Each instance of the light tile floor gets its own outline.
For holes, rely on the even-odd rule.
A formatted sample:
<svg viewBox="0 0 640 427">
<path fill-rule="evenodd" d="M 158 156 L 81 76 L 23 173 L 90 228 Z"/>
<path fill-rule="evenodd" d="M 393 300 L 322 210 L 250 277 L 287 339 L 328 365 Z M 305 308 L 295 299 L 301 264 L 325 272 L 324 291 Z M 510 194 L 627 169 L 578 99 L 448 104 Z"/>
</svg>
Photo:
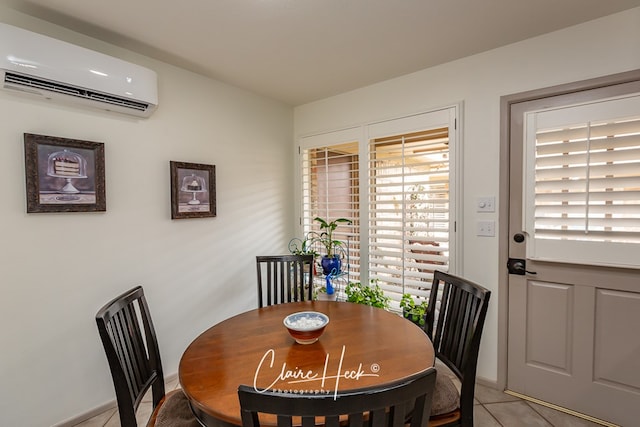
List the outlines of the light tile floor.
<svg viewBox="0 0 640 427">
<path fill-rule="evenodd" d="M 595 423 L 524 400 L 482 385 L 476 385 L 476 401 L 474 417 L 474 427 L 521 427 L 525 426 L 560 427 L 594 427 L 600 425 Z M 121 427 L 116 409 L 110 409 L 88 420 L 73 427 Z M 138 411 L 138 426 L 145 426 L 151 411 L 151 404 L 149 399 L 144 399 Z M 177 380 L 167 386 L 167 390 L 172 390 L 178 387 Z"/>
</svg>

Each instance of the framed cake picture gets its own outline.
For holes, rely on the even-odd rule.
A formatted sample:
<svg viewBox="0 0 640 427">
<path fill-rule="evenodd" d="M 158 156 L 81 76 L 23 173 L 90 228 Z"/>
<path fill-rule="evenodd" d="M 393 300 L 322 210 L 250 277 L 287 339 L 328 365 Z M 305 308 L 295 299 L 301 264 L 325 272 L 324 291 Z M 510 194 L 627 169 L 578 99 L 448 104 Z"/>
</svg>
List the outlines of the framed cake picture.
<svg viewBox="0 0 640 427">
<path fill-rule="evenodd" d="M 24 136 L 27 213 L 59 212 L 93 212 L 106 211 L 104 143 L 25 133 Z"/>
<path fill-rule="evenodd" d="M 216 217 L 216 197 L 215 174 L 215 166 L 203 164 L 170 161 L 171 191 L 171 215 L 172 219 Z"/>
</svg>

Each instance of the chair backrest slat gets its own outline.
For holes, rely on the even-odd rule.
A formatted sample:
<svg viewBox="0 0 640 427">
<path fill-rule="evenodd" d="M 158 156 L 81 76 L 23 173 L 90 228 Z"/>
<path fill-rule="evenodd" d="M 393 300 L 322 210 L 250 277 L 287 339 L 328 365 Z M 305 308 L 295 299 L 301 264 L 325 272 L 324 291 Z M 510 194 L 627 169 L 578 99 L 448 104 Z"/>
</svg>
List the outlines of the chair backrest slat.
<svg viewBox="0 0 640 427">
<path fill-rule="evenodd" d="M 302 427 L 314 427 L 319 424 L 329 427 L 338 427 L 348 420 L 349 427 L 403 427 L 407 418 L 411 414 L 411 427 L 426 427 L 435 385 L 436 369 L 433 368 L 411 377 L 383 387 L 373 387 L 336 394 L 290 393 L 266 390 L 257 391 L 253 387 L 242 385 L 238 389 L 243 427 L 260 427 L 258 413 L 277 415 L 277 427 L 291 427 L 293 417 L 302 417 Z"/>
<path fill-rule="evenodd" d="M 313 265 L 314 259 L 313 255 L 278 255 L 274 256 L 256 256 L 259 307 L 269 306 L 275 304 L 311 300 L 313 296 Z"/>
<path fill-rule="evenodd" d="M 142 337 L 142 332 L 137 316 L 135 302 L 123 308 L 121 312 L 124 320 L 123 331 L 125 337 L 126 345 L 125 362 L 130 370 L 129 380 L 134 388 L 136 396 L 144 386 L 149 376 L 148 367 L 147 356 L 142 348 L 144 344 Z"/>
<path fill-rule="evenodd" d="M 110 323 L 115 333 L 115 344 L 118 349 L 119 357 L 122 368 L 126 373 L 126 380 L 128 385 L 132 400 L 135 400 L 139 390 L 139 381 L 136 377 L 136 371 L 131 351 L 132 344 L 128 330 L 128 325 L 127 306 L 123 310 L 114 314 Z"/>
</svg>

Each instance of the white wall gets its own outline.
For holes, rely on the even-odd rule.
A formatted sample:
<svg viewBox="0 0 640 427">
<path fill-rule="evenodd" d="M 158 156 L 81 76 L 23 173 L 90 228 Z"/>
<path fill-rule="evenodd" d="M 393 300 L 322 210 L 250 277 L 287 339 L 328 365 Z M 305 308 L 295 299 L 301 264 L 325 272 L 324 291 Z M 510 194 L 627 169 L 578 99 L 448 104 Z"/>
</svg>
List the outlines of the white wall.
<svg viewBox="0 0 640 427">
<path fill-rule="evenodd" d="M 494 216 L 475 213 L 475 204 L 477 196 L 495 196 L 499 206 L 499 151 L 500 97 L 506 95 L 640 68 L 640 7 L 625 12 L 442 65 L 296 108 L 294 114 L 295 134 L 299 136 L 328 131 L 429 110 L 463 101 L 464 105 L 463 129 L 464 163 L 463 190 L 464 194 L 463 219 L 463 267 L 460 273 L 484 285 L 493 291 L 479 359 L 478 375 L 493 382 L 497 379 L 498 333 L 497 317 L 499 298 L 505 297 L 498 294 L 498 272 L 503 267 L 498 264 L 498 236 L 491 238 L 475 236 L 475 224 L 478 219 L 497 219 L 498 205 Z"/>
<path fill-rule="evenodd" d="M 191 340 L 210 325 L 257 305 L 255 289 L 255 255 L 267 253 L 284 253 L 293 232 L 292 144 L 293 110 L 281 104 L 6 9 L 0 8 L 0 21 L 57 37 L 151 68 L 159 74 L 159 108 L 151 118 L 139 120 L 108 113 L 53 104 L 0 92 L 0 426 L 49 426 L 91 410 L 115 398 L 107 364 L 94 321 L 95 312 L 111 298 L 139 283 L 144 286 L 158 333 L 166 375 L 176 374 L 180 356 Z M 103 213 L 26 214 L 23 136 L 25 132 L 101 142 L 105 143 L 107 212 Z M 217 172 L 217 218 L 170 220 L 169 160 L 214 164 Z"/>
</svg>

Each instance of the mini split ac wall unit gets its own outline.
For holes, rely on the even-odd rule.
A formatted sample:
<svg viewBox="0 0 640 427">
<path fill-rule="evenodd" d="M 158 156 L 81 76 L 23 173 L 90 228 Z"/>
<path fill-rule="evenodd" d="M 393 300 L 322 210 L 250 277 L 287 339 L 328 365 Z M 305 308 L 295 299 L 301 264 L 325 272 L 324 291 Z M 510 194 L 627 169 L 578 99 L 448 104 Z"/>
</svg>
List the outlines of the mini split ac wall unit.
<svg viewBox="0 0 640 427">
<path fill-rule="evenodd" d="M 0 75 L 3 89 L 62 102 L 78 104 L 140 117 L 149 117 L 157 107 L 157 76 L 155 72 L 146 68 L 94 51 L 6 24 L 0 22 Z"/>
</svg>

